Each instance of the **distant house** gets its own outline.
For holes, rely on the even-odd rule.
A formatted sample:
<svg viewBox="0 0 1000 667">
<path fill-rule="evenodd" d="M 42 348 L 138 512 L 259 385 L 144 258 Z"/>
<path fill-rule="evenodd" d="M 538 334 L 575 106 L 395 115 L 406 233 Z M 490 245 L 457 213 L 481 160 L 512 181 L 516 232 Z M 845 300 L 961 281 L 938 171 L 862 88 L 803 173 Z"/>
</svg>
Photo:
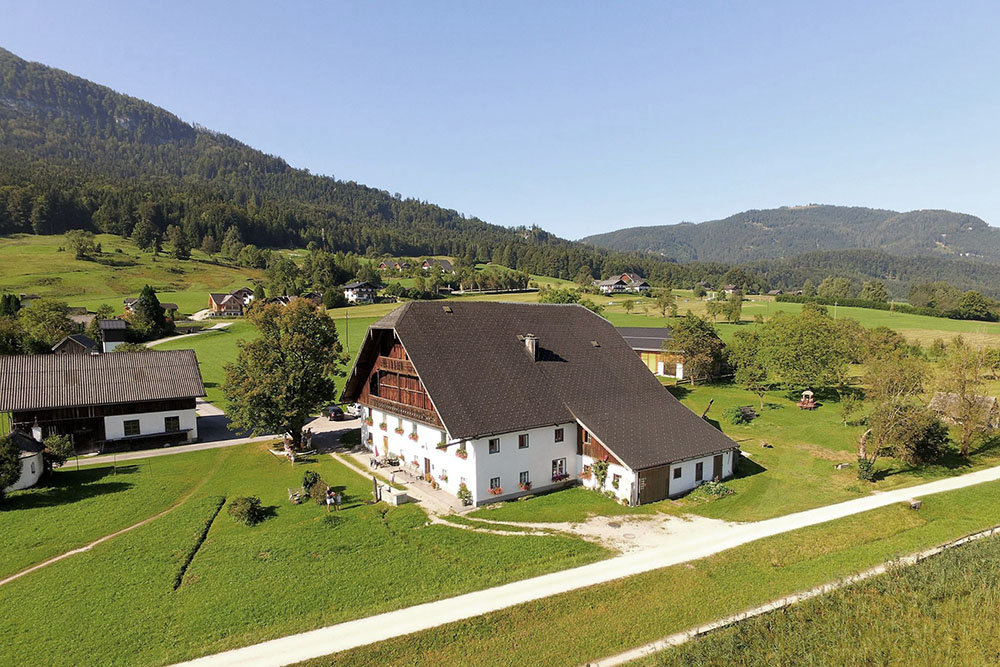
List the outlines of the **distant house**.
<svg viewBox="0 0 1000 667">
<path fill-rule="evenodd" d="M 784 291 L 780 289 L 773 289 L 775 290 L 771 290 L 766 294 L 773 296 L 783 295 Z"/>
<path fill-rule="evenodd" d="M 936 392 L 927 406 L 933 411 L 945 422 L 951 424 L 961 424 L 962 408 L 958 394 L 946 392 Z M 990 429 L 1000 429 L 1000 406 L 996 397 L 990 396 L 975 396 L 975 409 L 984 417 Z"/>
<path fill-rule="evenodd" d="M 41 298 L 38 294 L 30 293 L 20 293 L 19 296 L 20 307 L 23 308 L 29 305 L 32 301 L 37 300 Z"/>
<path fill-rule="evenodd" d="M 377 268 L 379 270 L 386 270 L 390 268 L 390 264 L 385 261 L 381 261 Z"/>
<path fill-rule="evenodd" d="M 429 259 L 423 261 L 421 267 L 424 270 L 429 270 L 435 267 L 445 273 L 455 274 L 455 271 L 453 265 L 448 259 Z"/>
<path fill-rule="evenodd" d="M 44 472 L 44 446 L 40 441 L 19 430 L 11 432 L 11 437 L 18 448 L 21 470 L 18 480 L 12 485 L 3 489 L 4 493 L 30 488 L 36 484 Z"/>
<path fill-rule="evenodd" d="M 167 302 L 160 302 L 160 305 L 166 316 L 172 319 L 176 316 L 176 312 L 179 310 L 177 303 Z M 123 300 L 123 311 L 127 314 L 135 313 L 135 306 L 139 299 L 135 297 L 130 297 Z"/>
<path fill-rule="evenodd" d="M 101 352 L 101 347 L 97 342 L 85 335 L 81 334 L 73 334 L 64 338 L 51 349 L 54 354 L 94 354 Z"/>
<path fill-rule="evenodd" d="M 253 301 L 256 297 L 253 289 L 245 286 L 231 292 L 230 294 L 241 301 L 245 308 L 250 306 Z"/>
<path fill-rule="evenodd" d="M 395 269 L 400 272 L 410 270 L 413 266 L 408 262 L 397 262 L 393 265 Z"/>
<path fill-rule="evenodd" d="M 9 429 L 30 432 L 37 425 L 36 438 L 40 440 L 54 434 L 70 436 L 78 452 L 100 451 L 109 448 L 128 448 L 192 442 L 199 436 L 195 409 L 196 398 L 206 395 L 194 350 L 165 351 L 149 350 L 112 354 L 14 355 L 0 356 L 0 414 L 9 421 Z"/>
<path fill-rule="evenodd" d="M 303 294 L 299 297 L 311 301 L 315 305 L 320 307 L 323 303 L 323 294 L 319 292 L 315 291 L 310 291 Z"/>
<path fill-rule="evenodd" d="M 679 402 L 650 373 L 615 328 L 603 318 L 578 305 L 454 302 L 447 305 L 413 300 L 370 326 L 340 399 L 363 405 L 362 442 L 377 456 L 392 454 L 417 474 L 428 476 L 454 495 L 464 483 L 477 506 L 579 481 L 634 506 L 684 494 L 703 482 L 733 476 L 739 454 L 738 445 Z M 608 474 L 599 483 L 595 471 L 599 468 Z"/>
<path fill-rule="evenodd" d="M 243 315 L 244 309 L 244 303 L 243 299 L 231 293 L 227 294 L 219 293 L 209 293 L 209 299 L 208 308 L 212 317 L 238 317 Z"/>
<path fill-rule="evenodd" d="M 637 274 L 626 272 L 598 282 L 597 284 L 601 292 L 606 294 L 623 293 L 629 292 L 634 293 L 644 293 L 650 291 L 650 286 L 647 281 Z"/>
<path fill-rule="evenodd" d="M 293 295 L 282 295 L 268 298 L 263 302 L 267 305 L 275 305 L 288 306 L 295 302 L 300 297 Z"/>
<path fill-rule="evenodd" d="M 371 303 L 375 301 L 377 294 L 378 286 L 366 281 L 347 283 L 344 287 L 344 293 L 345 297 L 349 303 Z"/>
<path fill-rule="evenodd" d="M 127 330 L 129 325 L 125 320 L 117 319 L 103 319 L 98 321 L 98 328 L 100 335 L 101 351 L 105 353 L 111 352 L 122 343 L 128 342 L 129 335 Z"/>
<path fill-rule="evenodd" d="M 673 337 L 670 328 L 644 327 L 619 327 L 618 331 L 631 348 L 635 351 L 649 370 L 658 376 L 685 378 L 684 358 L 680 354 L 664 351 L 664 344 Z"/>
<path fill-rule="evenodd" d="M 738 286 L 734 284 L 730 284 L 723 287 L 723 292 L 727 295 L 731 295 L 735 293 L 739 290 Z"/>
</svg>

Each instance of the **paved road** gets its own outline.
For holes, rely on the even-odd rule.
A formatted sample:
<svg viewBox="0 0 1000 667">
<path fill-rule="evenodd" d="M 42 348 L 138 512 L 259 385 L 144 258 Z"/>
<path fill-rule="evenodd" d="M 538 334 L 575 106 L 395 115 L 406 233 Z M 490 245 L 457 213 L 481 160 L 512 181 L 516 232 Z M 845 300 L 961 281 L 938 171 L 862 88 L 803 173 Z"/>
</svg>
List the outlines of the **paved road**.
<svg viewBox="0 0 1000 667">
<path fill-rule="evenodd" d="M 627 554 L 591 564 L 438 601 L 415 606 L 335 625 L 205 657 L 183 664 L 205 666 L 239 665 L 243 667 L 285 665 L 315 658 L 485 614 L 493 611 L 645 572 L 709 556 L 759 539 L 857 514 L 910 499 L 1000 480 L 1000 466 L 976 472 L 912 487 L 885 492 L 837 504 L 753 523 L 732 524 L 698 538 L 665 547 Z"/>
<path fill-rule="evenodd" d="M 223 329 L 232 325 L 232 320 L 227 322 L 221 322 L 195 333 L 184 334 L 167 337 L 148 342 L 146 343 L 146 347 L 151 347 L 170 341 L 182 340 L 189 337 L 205 333 L 209 331 Z"/>
</svg>

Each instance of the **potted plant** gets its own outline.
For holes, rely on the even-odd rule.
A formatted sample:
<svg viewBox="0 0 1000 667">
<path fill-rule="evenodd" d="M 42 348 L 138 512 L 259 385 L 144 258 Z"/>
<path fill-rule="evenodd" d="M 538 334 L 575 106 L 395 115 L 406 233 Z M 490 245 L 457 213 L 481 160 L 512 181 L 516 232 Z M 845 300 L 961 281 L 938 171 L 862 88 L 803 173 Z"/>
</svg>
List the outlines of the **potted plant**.
<svg viewBox="0 0 1000 667">
<path fill-rule="evenodd" d="M 591 479 L 591 474 L 590 470 L 585 470 L 579 473 L 579 478 L 584 480 L 588 480 Z"/>
<path fill-rule="evenodd" d="M 494 487 L 489 489 L 489 493 L 492 495 L 496 496 L 500 495 L 504 492 L 503 491 L 502 487 Z"/>
<path fill-rule="evenodd" d="M 467 459 L 468 455 L 467 451 L 463 448 L 460 448 L 455 451 L 457 457 L 461 459 Z"/>
<path fill-rule="evenodd" d="M 523 482 L 519 483 L 519 488 L 523 491 L 530 491 L 532 487 L 530 480 L 529 482 Z"/>
<path fill-rule="evenodd" d="M 467 506 L 472 504 L 473 498 L 471 492 L 468 488 L 465 483 L 460 483 L 457 493 L 457 498 L 461 501 L 463 505 Z"/>
<path fill-rule="evenodd" d="M 401 435 L 404 433 L 404 430 L 402 426 L 395 428 L 394 431 L 396 434 Z"/>
<path fill-rule="evenodd" d="M 383 421 L 379 424 L 379 428 L 384 431 L 388 430 L 387 429 L 387 423 Z"/>
<path fill-rule="evenodd" d="M 374 422 L 372 418 L 371 417 L 367 417 L 364 419 L 364 423 L 368 426 L 372 426 Z"/>
<path fill-rule="evenodd" d="M 410 440 L 415 441 L 415 442 L 419 440 L 419 436 L 417 432 L 413 432 L 408 435 Z"/>
<path fill-rule="evenodd" d="M 439 480 L 442 482 L 447 482 L 448 480 L 448 478 L 446 474 L 442 473 L 443 474 L 439 475 Z"/>
</svg>

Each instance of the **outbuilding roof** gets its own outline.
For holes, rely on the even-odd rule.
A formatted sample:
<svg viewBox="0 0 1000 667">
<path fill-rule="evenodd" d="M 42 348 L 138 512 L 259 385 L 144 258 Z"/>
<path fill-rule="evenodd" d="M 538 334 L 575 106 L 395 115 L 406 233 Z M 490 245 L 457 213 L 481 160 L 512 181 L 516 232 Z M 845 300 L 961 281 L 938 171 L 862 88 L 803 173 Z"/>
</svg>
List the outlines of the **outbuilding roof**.
<svg viewBox="0 0 1000 667">
<path fill-rule="evenodd" d="M 616 329 L 633 350 L 642 351 L 661 351 L 665 342 L 672 339 L 672 332 L 670 328 L 664 327 L 620 327 Z"/>
<path fill-rule="evenodd" d="M 119 352 L 97 355 L 68 354 L 64 355 L 0 355 L 0 411 L 19 411 L 113 404 L 205 396 L 205 391 L 194 350 L 160 351 L 148 350 L 136 352 Z"/>
<path fill-rule="evenodd" d="M 452 438 L 467 439 L 549 425 L 578 421 L 630 468 L 637 470 L 736 448 L 735 443 L 681 404 L 653 376 L 635 352 L 608 321 L 579 305 L 452 302 L 446 305 L 430 302 L 408 302 L 372 325 L 344 392 L 343 401 L 357 400 L 375 354 L 373 331 L 390 330 L 399 338 Z M 523 338 L 530 333 L 538 338 L 537 360 L 528 352 Z"/>
</svg>

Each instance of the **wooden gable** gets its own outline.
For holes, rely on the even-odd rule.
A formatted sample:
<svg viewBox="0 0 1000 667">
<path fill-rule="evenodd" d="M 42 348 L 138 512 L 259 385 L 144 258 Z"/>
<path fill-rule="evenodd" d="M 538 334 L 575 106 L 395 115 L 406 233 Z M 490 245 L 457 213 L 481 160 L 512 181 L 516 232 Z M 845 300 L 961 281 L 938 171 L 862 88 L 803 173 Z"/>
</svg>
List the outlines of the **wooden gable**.
<svg viewBox="0 0 1000 667">
<path fill-rule="evenodd" d="M 358 400 L 361 404 L 435 426 L 443 429 L 443 423 L 434 406 L 428 393 L 400 341 L 389 331 L 381 331 L 371 343 L 377 347 L 377 353 L 370 365 L 365 371 L 366 380 L 363 386 Z"/>
</svg>

